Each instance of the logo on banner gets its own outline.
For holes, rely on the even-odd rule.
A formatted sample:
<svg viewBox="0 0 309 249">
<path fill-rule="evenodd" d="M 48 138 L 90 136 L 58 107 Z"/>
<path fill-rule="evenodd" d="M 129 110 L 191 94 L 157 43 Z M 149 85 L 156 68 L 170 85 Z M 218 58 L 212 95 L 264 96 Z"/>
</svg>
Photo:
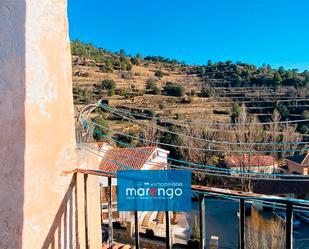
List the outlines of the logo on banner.
<svg viewBox="0 0 309 249">
<path fill-rule="evenodd" d="M 125 170 L 117 172 L 117 192 L 118 210 L 121 211 L 191 211 L 191 171 L 185 170 Z"/>
</svg>

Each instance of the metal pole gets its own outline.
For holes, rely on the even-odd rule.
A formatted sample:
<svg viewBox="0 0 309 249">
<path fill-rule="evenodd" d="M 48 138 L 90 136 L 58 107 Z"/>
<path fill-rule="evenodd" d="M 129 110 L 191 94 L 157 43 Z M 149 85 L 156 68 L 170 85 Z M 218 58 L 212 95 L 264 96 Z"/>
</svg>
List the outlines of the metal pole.
<svg viewBox="0 0 309 249">
<path fill-rule="evenodd" d="M 108 233 L 109 237 L 109 247 L 112 248 L 113 242 L 113 225 L 112 208 L 112 181 L 111 177 L 108 177 L 108 211 L 109 229 Z"/>
<path fill-rule="evenodd" d="M 240 200 L 239 198 L 239 249 L 245 249 L 245 200 L 241 198 Z"/>
<path fill-rule="evenodd" d="M 287 202 L 286 205 L 286 249 L 293 249 L 293 206 L 291 202 Z"/>
<path fill-rule="evenodd" d="M 170 229 L 170 216 L 169 211 L 165 211 L 165 215 L 166 231 L 166 249 L 171 249 L 172 247 L 172 243 Z"/>
<path fill-rule="evenodd" d="M 206 217 L 205 208 L 205 201 L 204 194 L 200 194 L 199 197 L 199 215 L 200 233 L 200 241 L 199 248 L 201 249 L 205 249 L 205 243 L 206 239 L 205 238 L 206 234 L 205 227 L 205 215 Z"/>
<path fill-rule="evenodd" d="M 85 248 L 88 249 L 89 249 L 89 243 L 88 239 L 89 241 L 88 234 L 88 216 L 87 199 L 87 183 L 88 175 L 86 174 L 84 174 L 84 209 L 85 215 L 84 213 L 85 229 Z"/>
<path fill-rule="evenodd" d="M 135 233 L 135 249 L 139 249 L 139 229 L 138 216 L 138 212 L 136 211 L 134 211 L 134 219 L 135 231 L 134 235 Z"/>
</svg>

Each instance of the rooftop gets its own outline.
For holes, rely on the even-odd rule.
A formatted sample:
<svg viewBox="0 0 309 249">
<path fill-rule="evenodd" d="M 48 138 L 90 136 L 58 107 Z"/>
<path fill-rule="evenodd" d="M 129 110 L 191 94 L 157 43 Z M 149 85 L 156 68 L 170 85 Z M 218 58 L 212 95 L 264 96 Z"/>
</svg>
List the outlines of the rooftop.
<svg viewBox="0 0 309 249">
<path fill-rule="evenodd" d="M 302 155 L 297 155 L 285 158 L 287 159 L 301 165 L 305 166 L 305 165 L 309 166 L 309 153 Z"/>
<path fill-rule="evenodd" d="M 271 166 L 275 164 L 277 162 L 276 161 L 273 156 L 267 155 L 257 155 L 244 154 L 240 155 L 236 155 L 228 156 L 226 159 L 227 165 L 230 167 L 260 167 Z"/>
<path fill-rule="evenodd" d="M 160 149 L 156 147 L 138 147 L 136 148 L 116 148 L 108 150 L 103 157 L 99 167 L 102 170 L 111 172 L 115 172 L 118 170 L 125 170 L 128 168 L 120 166 L 122 165 L 122 164 L 134 169 L 138 170 L 142 168 L 144 165 L 150 158 L 155 150 Z"/>
</svg>

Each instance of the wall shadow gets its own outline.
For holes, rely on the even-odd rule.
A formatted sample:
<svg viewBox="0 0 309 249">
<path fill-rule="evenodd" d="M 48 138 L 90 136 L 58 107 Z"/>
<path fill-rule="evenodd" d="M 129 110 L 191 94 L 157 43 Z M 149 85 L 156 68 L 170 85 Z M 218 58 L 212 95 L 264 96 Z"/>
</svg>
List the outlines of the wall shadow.
<svg viewBox="0 0 309 249">
<path fill-rule="evenodd" d="M 59 249 L 64 248 L 62 249 L 70 248 L 79 249 L 80 247 L 78 233 L 78 207 L 77 184 L 77 173 L 74 173 L 72 179 L 58 210 L 48 233 L 41 249 L 55 249 L 55 248 Z"/>
<path fill-rule="evenodd" d="M 23 241 L 22 235 L 23 231 L 24 215 L 23 213 L 24 199 L 25 135 L 25 50 L 25 33 L 26 5 L 25 0 L 1 0 L 0 3 L 0 125 L 1 129 L 0 134 L 0 212 L 0 249 L 21 249 Z"/>
</svg>

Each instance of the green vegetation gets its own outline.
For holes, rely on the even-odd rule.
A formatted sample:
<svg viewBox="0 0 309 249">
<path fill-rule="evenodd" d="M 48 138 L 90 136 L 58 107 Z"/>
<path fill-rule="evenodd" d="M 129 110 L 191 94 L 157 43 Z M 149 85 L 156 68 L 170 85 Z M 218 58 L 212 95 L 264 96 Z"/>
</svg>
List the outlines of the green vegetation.
<svg viewBox="0 0 309 249">
<path fill-rule="evenodd" d="M 115 94 L 122 96 L 125 96 L 127 94 L 128 90 L 124 88 L 118 88 L 115 90 Z"/>
<path fill-rule="evenodd" d="M 102 90 L 108 91 L 107 92 L 110 97 L 111 96 L 115 95 L 116 85 L 116 83 L 112 80 L 106 79 L 108 80 L 103 80 L 100 86 Z"/>
<path fill-rule="evenodd" d="M 103 49 L 99 48 L 96 47 L 91 44 L 89 44 L 83 43 L 77 40 L 71 42 L 71 51 L 72 55 L 76 55 L 81 57 L 91 59 L 97 62 L 104 62 L 107 58 L 107 51 Z"/>
<path fill-rule="evenodd" d="M 184 90 L 183 86 L 176 83 L 171 82 L 167 82 L 165 88 L 164 86 L 164 91 L 166 95 L 171 96 L 180 97 L 184 95 Z"/>
<path fill-rule="evenodd" d="M 156 70 L 154 74 L 156 77 L 161 78 L 167 75 L 167 74 L 163 72 L 160 70 Z"/>
<path fill-rule="evenodd" d="M 277 105 L 276 109 L 277 109 L 282 119 L 282 120 L 286 120 L 288 118 L 289 114 L 289 110 L 286 106 L 282 105 Z"/>
<path fill-rule="evenodd" d="M 307 71 L 300 73 L 296 70 L 286 70 L 282 67 L 279 67 L 278 70 L 274 69 L 269 65 L 263 65 L 262 67 L 258 68 L 254 65 L 247 64 L 238 62 L 234 65 L 231 61 L 214 63 L 209 60 L 207 66 L 196 66 L 189 69 L 187 71 L 188 74 L 196 74 L 200 77 L 205 80 L 210 79 L 221 79 L 230 82 L 232 87 L 255 86 L 265 86 L 269 87 L 288 86 L 293 86 L 297 88 L 303 87 L 309 84 L 309 74 Z"/>
<path fill-rule="evenodd" d="M 183 140 L 182 140 L 181 136 L 178 135 L 165 132 L 163 132 L 160 137 L 160 142 L 163 143 L 169 144 L 176 145 L 178 146 L 183 144 Z M 173 147 L 167 146 L 166 149 L 170 151 L 170 156 L 176 158 L 180 158 L 180 152 L 178 148 L 177 147 Z M 179 131 L 176 126 L 171 126 L 169 129 L 170 131 L 175 132 L 179 132 Z"/>
<path fill-rule="evenodd" d="M 305 119 L 309 119 L 309 110 L 304 110 L 302 114 L 304 120 Z"/>
<path fill-rule="evenodd" d="M 203 97 L 212 97 L 213 95 L 213 90 L 211 88 L 204 86 L 203 86 L 201 90 L 201 93 Z"/>
<path fill-rule="evenodd" d="M 155 95 L 160 95 L 161 93 L 161 91 L 159 87 L 155 86 L 153 89 L 152 93 Z"/>
<path fill-rule="evenodd" d="M 232 108 L 231 113 L 232 111 L 231 118 L 231 122 L 236 123 L 237 120 L 241 111 L 241 109 L 238 103 L 234 102 L 232 106 Z"/>
<path fill-rule="evenodd" d="M 300 129 L 300 132 L 303 134 L 309 134 L 309 125 L 302 125 Z"/>
<path fill-rule="evenodd" d="M 101 128 L 104 127 L 109 127 L 107 121 L 101 116 L 97 116 L 93 118 L 92 117 L 92 122 L 98 124 L 93 128 L 98 132 L 93 132 L 93 137 L 96 141 L 100 141 L 104 140 L 104 136 L 103 138 L 102 134 L 104 135 L 108 134 L 108 130 L 106 129 Z M 100 127 L 101 126 L 103 127 Z"/>
<path fill-rule="evenodd" d="M 78 41 L 72 41 L 71 47 L 73 56 L 74 76 L 76 80 L 73 91 L 75 104 L 83 105 L 93 103 L 104 97 L 116 94 L 128 99 L 148 93 L 157 95 L 161 94 L 179 98 L 156 97 L 159 103 L 154 103 L 149 95 L 136 100 L 147 109 L 151 106 L 160 109 L 166 109 L 165 112 L 161 111 L 160 115 L 166 116 L 171 105 L 179 106 L 179 108 L 192 108 L 181 104 L 189 104 L 193 102 L 203 107 L 203 103 L 211 100 L 203 100 L 198 97 L 213 97 L 217 99 L 224 97 L 229 104 L 229 110 L 224 109 L 220 106 L 212 108 L 212 114 L 217 115 L 228 115 L 233 122 L 239 122 L 241 108 L 237 103 L 248 102 L 248 113 L 261 121 L 266 122 L 269 114 L 275 108 L 280 115 L 280 121 L 292 120 L 300 118 L 309 119 L 309 113 L 306 109 L 309 87 L 309 71 L 299 72 L 295 69 L 289 70 L 282 67 L 275 69 L 265 64 L 259 67 L 241 62 L 234 63 L 230 61 L 222 62 L 213 62 L 209 60 L 205 66 L 193 66 L 181 64 L 177 61 L 158 56 L 146 56 L 144 60 L 140 53 L 135 56 L 128 56 L 124 50 L 115 53 Z M 309 131 L 308 121 L 297 125 L 297 131 L 307 135 Z M 97 81 L 95 79 L 106 79 L 96 85 L 89 84 L 79 85 L 83 80 L 88 83 Z M 171 72 L 174 82 L 169 82 L 163 77 Z M 123 88 L 115 88 L 118 80 Z M 141 65 L 135 70 L 131 70 L 133 65 Z M 176 115 L 176 118 L 182 119 L 185 115 Z M 291 99 L 291 101 L 279 101 L 282 99 Z M 93 66 L 93 68 L 81 67 L 79 66 Z M 293 102 L 293 98 L 301 99 Z M 261 87 L 254 92 L 255 87 Z M 193 117 L 198 114 L 188 114 Z M 163 89 L 158 87 L 165 84 Z M 145 78 L 150 77 L 144 83 Z M 242 89 L 234 89 L 239 86 Z M 140 88 L 146 85 L 145 89 Z M 232 101 L 236 102 L 231 106 Z"/>
<path fill-rule="evenodd" d="M 157 87 L 157 83 L 156 79 L 151 78 L 147 80 L 146 83 L 146 89 L 149 90 L 154 90 L 155 87 Z"/>
<path fill-rule="evenodd" d="M 140 65 L 140 59 L 136 57 L 132 57 L 131 59 L 131 63 L 134 65 Z"/>
<path fill-rule="evenodd" d="M 113 63 L 111 59 L 107 59 L 104 64 L 100 65 L 100 70 L 105 73 L 109 73 L 113 72 L 114 67 Z"/>
<path fill-rule="evenodd" d="M 181 63 L 174 59 L 164 58 L 166 57 L 160 56 L 147 56 L 143 59 L 147 61 L 161 62 L 175 64 L 181 64 Z"/>
<path fill-rule="evenodd" d="M 124 51 L 121 51 L 117 54 L 112 53 L 105 50 L 106 49 L 98 48 L 96 47 L 91 44 L 84 43 L 77 40 L 75 40 L 71 42 L 71 51 L 72 55 L 74 55 L 78 56 L 82 59 L 92 60 L 93 61 L 97 63 L 101 63 L 100 68 L 101 71 L 106 73 L 111 72 L 114 70 L 123 70 L 128 71 L 132 69 L 132 65 L 129 57 L 126 57 Z"/>
<path fill-rule="evenodd" d="M 155 79 L 151 78 L 147 80 L 146 83 L 146 90 L 147 90 L 151 93 L 156 95 L 160 95 L 161 94 L 161 90 L 160 89 L 157 85 L 157 81 Z"/>
<path fill-rule="evenodd" d="M 118 134 L 116 139 L 121 142 L 130 146 L 136 146 L 138 144 L 139 140 L 132 137 L 139 137 L 138 136 L 138 135 L 136 131 L 132 130 L 128 131 L 127 133 L 129 136 L 126 136 L 122 134 Z M 125 148 L 127 146 L 119 144 L 121 145 L 118 146 Z M 129 137 L 130 135 L 131 137 Z"/>
</svg>

